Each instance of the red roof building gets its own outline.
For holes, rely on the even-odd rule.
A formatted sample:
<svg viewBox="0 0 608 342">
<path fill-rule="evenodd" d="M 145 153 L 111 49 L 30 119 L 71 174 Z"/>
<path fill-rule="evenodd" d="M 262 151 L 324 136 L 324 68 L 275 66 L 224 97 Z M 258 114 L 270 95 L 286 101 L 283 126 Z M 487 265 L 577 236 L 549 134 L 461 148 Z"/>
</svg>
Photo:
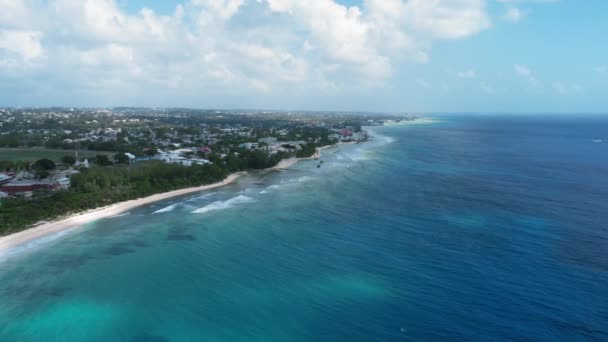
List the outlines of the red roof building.
<svg viewBox="0 0 608 342">
<path fill-rule="evenodd" d="M 44 181 L 35 181 L 24 180 L 20 181 L 13 181 L 1 186 L 1 190 L 4 192 L 12 195 L 22 193 L 28 192 L 32 192 L 36 190 L 55 190 L 59 189 L 60 185 L 56 182 Z"/>
</svg>

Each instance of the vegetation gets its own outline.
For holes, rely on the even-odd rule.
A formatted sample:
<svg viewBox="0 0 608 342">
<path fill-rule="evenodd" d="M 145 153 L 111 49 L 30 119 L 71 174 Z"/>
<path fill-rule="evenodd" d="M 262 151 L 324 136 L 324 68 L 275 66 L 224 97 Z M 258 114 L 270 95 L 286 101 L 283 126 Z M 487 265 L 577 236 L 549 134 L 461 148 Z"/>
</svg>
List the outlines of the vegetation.
<svg viewBox="0 0 608 342">
<path fill-rule="evenodd" d="M 72 176 L 70 190 L 56 192 L 38 191 L 29 199 L 19 197 L 4 199 L 0 206 L 0 236 L 21 230 L 40 221 L 54 218 L 64 215 L 108 205 L 114 203 L 187 187 L 204 185 L 220 181 L 226 178 L 229 173 L 250 169 L 262 169 L 274 166 L 283 158 L 289 155 L 281 153 L 271 155 L 261 150 L 250 151 L 243 149 L 237 149 L 222 159 L 214 153 L 208 157 L 213 163 L 202 165 L 194 165 L 189 167 L 173 164 L 166 164 L 159 161 L 149 161 L 128 165 L 128 157 L 125 164 L 119 164 L 118 161 L 125 162 L 124 158 L 117 155 L 117 163 L 113 164 L 106 155 L 98 155 L 95 159 L 96 166 L 89 169 L 82 169 L 80 173 Z M 46 172 L 55 167 L 54 161 L 42 159 L 30 166 L 37 172 Z"/>
<path fill-rule="evenodd" d="M 378 117 L 371 114 L 323 113 L 280 113 L 179 109 L 116 108 L 106 109 L 50 108 L 0 108 L 0 172 L 27 179 L 27 170 L 40 180 L 48 178 L 63 185 L 70 184 L 69 190 L 49 191 L 35 191 L 30 198 L 18 197 L 24 194 L 14 194 L 0 202 L 0 235 L 23 229 L 39 221 L 98 207 L 121 201 L 186 187 L 206 184 L 224 179 L 230 173 L 252 169 L 262 169 L 273 167 L 282 159 L 296 156 L 301 158 L 313 156 L 317 148 L 347 139 L 366 139 L 364 133 L 352 138 L 351 132 L 360 132 L 362 124 L 381 123 Z M 62 179 L 73 172 L 62 172 L 86 158 L 90 162 L 77 167 L 81 172 L 71 176 L 70 182 Z M 201 164 L 189 167 L 170 163 Z M 156 155 L 165 162 L 148 160 Z M 137 162 L 130 160 L 128 153 L 137 156 Z M 46 180 L 41 187 L 48 186 Z M 80 167 L 92 165 L 89 169 Z"/>
<path fill-rule="evenodd" d="M 44 158 L 35 162 L 31 167 L 38 179 L 43 179 L 48 177 L 50 173 L 50 171 L 55 169 L 57 167 L 56 166 L 55 162 L 49 159 L 45 158 Z"/>
<path fill-rule="evenodd" d="M 307 158 L 312 156 L 315 154 L 317 146 L 313 144 L 307 144 L 302 146 L 302 149 L 296 152 L 296 157 L 301 158 Z"/>
<path fill-rule="evenodd" d="M 214 164 L 200 165 L 189 167 L 161 163 L 156 161 L 137 164 L 137 166 L 93 167 L 73 176 L 71 188 L 67 191 L 49 192 L 44 191 L 35 193 L 33 199 L 13 198 L 3 200 L 0 209 L 0 235 L 6 234 L 20 230 L 39 221 L 85 210 L 99 207 L 122 201 L 146 196 L 157 193 L 164 192 L 186 187 L 203 185 L 223 180 L 228 175 L 228 171 Z"/>
<path fill-rule="evenodd" d="M 0 148 L 0 160 L 16 162 L 19 161 L 29 161 L 33 162 L 39 159 L 46 158 L 53 160 L 59 160 L 64 156 L 70 154 L 74 155 L 74 150 L 51 149 L 39 148 Z M 108 152 L 92 151 L 83 151 L 78 151 L 79 158 L 89 158 L 93 157 L 97 154 L 108 154 Z"/>
</svg>

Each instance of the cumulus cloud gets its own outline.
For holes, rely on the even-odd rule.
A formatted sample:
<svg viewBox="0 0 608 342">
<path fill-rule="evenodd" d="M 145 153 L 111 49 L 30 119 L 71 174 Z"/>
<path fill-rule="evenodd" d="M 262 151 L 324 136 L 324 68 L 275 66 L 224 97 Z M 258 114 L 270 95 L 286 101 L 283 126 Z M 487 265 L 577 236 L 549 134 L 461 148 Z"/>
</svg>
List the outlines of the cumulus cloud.
<svg viewBox="0 0 608 342">
<path fill-rule="evenodd" d="M 480 82 L 480 87 L 483 92 L 490 95 L 495 93 L 495 89 L 492 86 L 485 82 Z"/>
<path fill-rule="evenodd" d="M 428 81 L 424 79 L 418 78 L 416 81 L 416 82 L 420 87 L 429 89 L 432 88 L 432 84 Z"/>
<path fill-rule="evenodd" d="M 0 30 L 0 48 L 11 54 L 15 55 L 25 62 L 28 62 L 43 56 L 44 50 L 41 44 L 42 32 L 27 30 Z"/>
<path fill-rule="evenodd" d="M 458 72 L 457 75 L 458 77 L 466 79 L 472 79 L 476 78 L 476 73 L 474 70 L 470 69 L 467 70 Z"/>
<path fill-rule="evenodd" d="M 364 0 L 361 6 L 347 6 L 332 0 L 185 0 L 176 6 L 171 15 L 161 15 L 148 8 L 142 8 L 135 13 L 127 13 L 113 0 L 51 0 L 44 2 L 33 0 L 0 0 L 0 81 L 15 81 L 25 77 L 45 77 L 47 82 L 94 92 L 106 88 L 116 92 L 123 89 L 154 93 L 174 89 L 196 93 L 200 91 L 226 89 L 237 94 L 243 91 L 260 92 L 280 92 L 289 87 L 328 89 L 340 89 L 352 84 L 371 86 L 383 85 L 392 78 L 396 62 L 424 63 L 428 61 L 430 48 L 438 40 L 462 39 L 488 29 L 491 25 L 484 0 Z"/>
<path fill-rule="evenodd" d="M 532 86 L 537 86 L 538 82 L 533 73 L 528 67 L 522 65 L 516 64 L 514 66 L 514 70 L 516 74 L 517 75 L 527 80 L 528 83 Z"/>
<path fill-rule="evenodd" d="M 581 93 L 585 90 L 580 85 L 576 84 L 568 84 L 561 82 L 554 82 L 552 85 L 553 90 L 557 93 L 563 95 L 577 93 Z"/>
<path fill-rule="evenodd" d="M 520 21 L 524 16 L 525 12 L 520 9 L 516 7 L 511 7 L 507 9 L 505 14 L 504 15 L 504 19 L 511 22 L 516 23 Z"/>
</svg>

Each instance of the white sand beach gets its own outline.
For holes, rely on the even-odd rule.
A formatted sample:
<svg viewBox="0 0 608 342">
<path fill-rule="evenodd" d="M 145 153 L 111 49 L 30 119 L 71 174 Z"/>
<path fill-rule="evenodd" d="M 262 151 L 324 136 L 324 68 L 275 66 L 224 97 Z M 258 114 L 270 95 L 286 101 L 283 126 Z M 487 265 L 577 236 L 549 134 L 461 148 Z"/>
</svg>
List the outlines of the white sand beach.
<svg viewBox="0 0 608 342">
<path fill-rule="evenodd" d="M 26 230 L 11 234 L 0 238 L 0 251 L 24 244 L 31 241 L 104 218 L 117 215 L 138 207 L 167 199 L 174 197 L 186 195 L 219 187 L 229 184 L 233 182 L 247 172 L 240 172 L 229 175 L 224 181 L 197 187 L 193 187 L 156 194 L 147 197 L 116 203 L 105 207 L 93 209 L 85 212 L 76 214 L 69 217 L 56 220 L 49 222 L 42 223 Z"/>
<path fill-rule="evenodd" d="M 121 214 L 138 207 L 171 198 L 186 195 L 219 187 L 232 183 L 247 172 L 240 172 L 229 175 L 224 181 L 197 187 L 193 187 L 156 194 L 146 197 L 117 203 L 104 207 L 94 209 L 55 220 L 38 224 L 28 229 L 5 236 L 0 238 L 0 252 L 35 240 L 104 218 Z M 289 167 L 301 160 L 315 159 L 320 157 L 322 150 L 340 145 L 341 144 L 325 146 L 317 149 L 316 153 L 312 156 L 307 158 L 291 158 L 282 160 L 274 167 L 267 170 L 279 171 Z"/>
</svg>

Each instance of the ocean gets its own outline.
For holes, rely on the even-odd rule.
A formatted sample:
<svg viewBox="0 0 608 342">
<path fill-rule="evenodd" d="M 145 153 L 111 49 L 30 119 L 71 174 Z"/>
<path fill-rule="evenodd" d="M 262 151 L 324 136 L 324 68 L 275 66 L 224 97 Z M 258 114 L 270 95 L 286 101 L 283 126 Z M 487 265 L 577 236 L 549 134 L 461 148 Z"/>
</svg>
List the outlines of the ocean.
<svg viewBox="0 0 608 342">
<path fill-rule="evenodd" d="M 301 161 L 290 171 L 246 175 L 233 185 L 140 208 L 55 235 L 0 255 L 0 341 L 323 341 L 560 340 L 571 341 L 608 340 L 608 116 L 574 115 L 438 115 L 435 123 L 371 128 L 373 141 L 324 150 L 321 161 Z"/>
</svg>

